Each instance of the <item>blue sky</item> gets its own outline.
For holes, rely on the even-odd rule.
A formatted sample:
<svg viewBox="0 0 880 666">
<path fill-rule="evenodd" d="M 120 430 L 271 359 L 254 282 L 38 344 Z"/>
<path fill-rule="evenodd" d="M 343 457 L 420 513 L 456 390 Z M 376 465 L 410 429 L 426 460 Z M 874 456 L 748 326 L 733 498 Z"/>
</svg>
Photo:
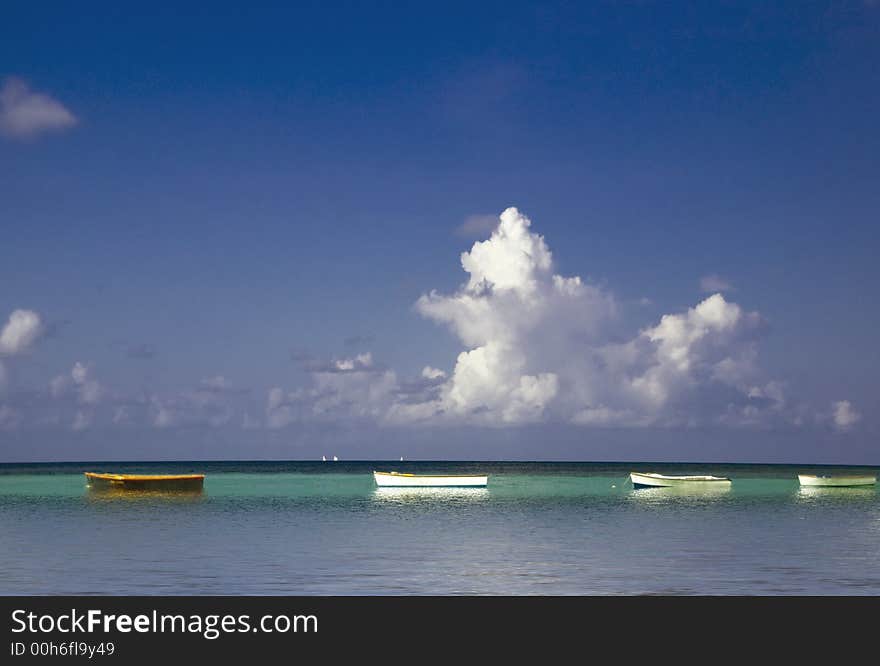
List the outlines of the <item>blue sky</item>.
<svg viewBox="0 0 880 666">
<path fill-rule="evenodd" d="M 525 3 L 252 6 L 106 5 L 7 3 L 0 38 L 0 327 L 0 460 L 42 459 L 398 457 L 733 460 L 878 462 L 878 230 L 880 5 L 858 1 L 802 3 Z M 508 272 L 523 255 L 533 260 L 511 282 Z M 582 278 L 578 288 L 559 287 L 553 276 Z M 463 270 L 461 253 L 472 257 L 473 271 Z M 516 206 L 503 229 L 497 216 Z"/>
</svg>

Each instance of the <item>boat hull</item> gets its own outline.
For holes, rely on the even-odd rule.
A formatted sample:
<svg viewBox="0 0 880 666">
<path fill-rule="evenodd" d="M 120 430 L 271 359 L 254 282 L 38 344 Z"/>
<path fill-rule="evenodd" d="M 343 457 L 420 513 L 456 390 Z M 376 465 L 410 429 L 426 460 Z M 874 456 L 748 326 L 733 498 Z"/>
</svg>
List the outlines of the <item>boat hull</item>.
<svg viewBox="0 0 880 666">
<path fill-rule="evenodd" d="M 378 487 L 403 487 L 407 488 L 424 487 L 463 488 L 486 487 L 488 483 L 488 475 L 470 475 L 466 476 L 446 475 L 417 475 L 392 472 L 374 472 L 374 478 Z"/>
<path fill-rule="evenodd" d="M 673 477 L 648 473 L 634 473 L 629 474 L 635 488 L 650 488 L 663 487 L 686 488 L 728 487 L 731 484 L 730 479 L 720 477 L 702 476 L 691 476 Z"/>
<path fill-rule="evenodd" d="M 203 490 L 204 475 L 200 474 L 176 475 L 140 475 L 118 474 L 84 473 L 90 489 L 99 490 L 155 491 L 164 492 L 172 491 L 199 492 Z"/>
<path fill-rule="evenodd" d="M 876 484 L 876 476 L 872 475 L 854 475 L 829 477 L 813 475 L 798 475 L 800 485 L 810 487 L 858 487 L 871 486 Z"/>
</svg>

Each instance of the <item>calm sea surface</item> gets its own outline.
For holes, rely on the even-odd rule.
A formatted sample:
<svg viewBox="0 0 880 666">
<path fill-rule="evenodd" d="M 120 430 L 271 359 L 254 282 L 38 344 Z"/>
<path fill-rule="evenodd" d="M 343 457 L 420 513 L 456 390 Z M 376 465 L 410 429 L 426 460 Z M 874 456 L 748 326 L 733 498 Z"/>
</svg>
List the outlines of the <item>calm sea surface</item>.
<svg viewBox="0 0 880 666">
<path fill-rule="evenodd" d="M 553 594 L 880 594 L 880 493 L 875 489 L 799 489 L 796 474 L 811 468 L 778 466 L 558 463 L 327 463 L 213 463 L 0 465 L 0 594 Z M 160 472 L 206 471 L 205 492 L 199 496 L 101 495 L 86 490 L 82 471 Z M 414 472 L 491 473 L 489 489 L 410 490 L 376 489 L 371 474 L 373 468 Z M 669 489 L 634 490 L 626 477 L 632 469 L 668 473 L 707 473 L 732 477 L 731 490 L 688 494 Z"/>
</svg>

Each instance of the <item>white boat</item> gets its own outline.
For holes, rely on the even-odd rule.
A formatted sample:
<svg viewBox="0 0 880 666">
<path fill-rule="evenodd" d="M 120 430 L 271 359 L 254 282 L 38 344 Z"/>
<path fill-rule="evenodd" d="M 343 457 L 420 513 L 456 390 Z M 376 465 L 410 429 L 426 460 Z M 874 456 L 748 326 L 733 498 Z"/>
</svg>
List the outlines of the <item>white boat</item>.
<svg viewBox="0 0 880 666">
<path fill-rule="evenodd" d="M 853 487 L 870 486 L 876 484 L 876 476 L 868 474 L 826 475 L 814 475 L 800 474 L 798 477 L 801 486 L 818 487 Z"/>
<path fill-rule="evenodd" d="M 644 487 L 718 487 L 729 486 L 731 482 L 729 478 L 706 475 L 696 475 L 674 476 L 664 475 L 656 473 L 638 473 L 634 472 L 629 475 L 635 488 Z"/>
<path fill-rule="evenodd" d="M 488 483 L 488 475 L 420 475 L 395 472 L 384 472 L 374 471 L 373 473 L 376 484 L 381 487 L 476 487 L 486 487 Z"/>
</svg>

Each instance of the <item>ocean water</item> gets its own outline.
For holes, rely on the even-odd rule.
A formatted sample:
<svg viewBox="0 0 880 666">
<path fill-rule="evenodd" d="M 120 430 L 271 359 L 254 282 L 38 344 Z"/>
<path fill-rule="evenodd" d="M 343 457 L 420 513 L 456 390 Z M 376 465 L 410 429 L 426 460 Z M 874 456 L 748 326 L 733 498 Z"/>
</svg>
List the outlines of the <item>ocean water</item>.
<svg viewBox="0 0 880 666">
<path fill-rule="evenodd" d="M 0 465 L 0 594 L 257 594 L 261 595 L 490 594 L 819 594 L 880 595 L 880 493 L 875 489 L 800 489 L 795 475 L 811 468 L 779 466 L 561 463 L 229 463 Z M 85 489 L 83 470 L 158 473 L 207 472 L 204 492 L 200 495 L 100 494 Z M 374 468 L 426 473 L 490 473 L 488 489 L 376 489 L 371 473 Z M 634 490 L 627 479 L 630 470 L 726 475 L 734 479 L 729 491 L 685 492 L 669 489 Z"/>
</svg>

